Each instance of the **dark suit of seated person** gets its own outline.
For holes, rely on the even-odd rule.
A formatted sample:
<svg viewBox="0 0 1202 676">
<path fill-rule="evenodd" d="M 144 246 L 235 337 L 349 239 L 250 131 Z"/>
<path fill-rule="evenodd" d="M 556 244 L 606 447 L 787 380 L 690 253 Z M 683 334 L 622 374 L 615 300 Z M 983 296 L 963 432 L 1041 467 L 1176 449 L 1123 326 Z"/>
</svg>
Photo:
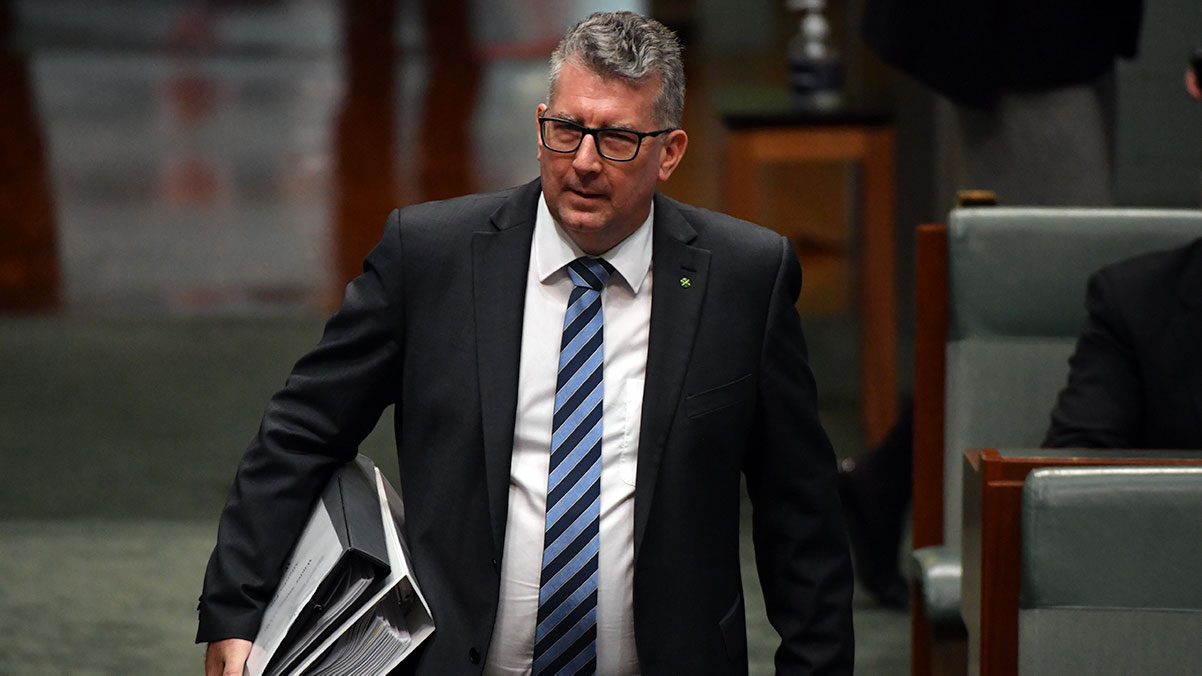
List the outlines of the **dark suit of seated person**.
<svg viewBox="0 0 1202 676">
<path fill-rule="evenodd" d="M 1067 385 L 1060 393 L 1044 445 L 1052 447 L 1183 449 L 1202 449 L 1202 238 L 1180 248 L 1142 255 L 1104 267 L 1089 279 L 1086 303 L 1089 319 L 1071 358 Z"/>
</svg>

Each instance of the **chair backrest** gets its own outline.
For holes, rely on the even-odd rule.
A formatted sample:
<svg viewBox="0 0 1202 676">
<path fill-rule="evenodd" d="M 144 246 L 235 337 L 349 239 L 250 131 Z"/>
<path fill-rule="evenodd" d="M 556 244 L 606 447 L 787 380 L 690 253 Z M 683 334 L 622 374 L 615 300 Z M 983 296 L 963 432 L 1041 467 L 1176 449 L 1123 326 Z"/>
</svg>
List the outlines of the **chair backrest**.
<svg viewBox="0 0 1202 676">
<path fill-rule="evenodd" d="M 1078 673 L 1103 674 L 1195 674 L 1202 658 L 1202 588 L 1197 579 L 1202 566 L 1202 467 L 1102 467 L 1037 469 L 1029 475 L 1023 487 L 1021 581 L 1019 621 L 1019 673 L 1024 675 Z"/>
<path fill-rule="evenodd" d="M 961 454 L 969 448 L 1038 446 L 1045 435 L 1056 396 L 1067 380 L 1068 360 L 1086 317 L 1083 302 L 1088 277 L 1104 265 L 1142 253 L 1175 247 L 1202 236 L 1202 210 L 974 207 L 957 209 L 950 213 L 947 235 L 948 320 L 945 365 L 943 524 L 945 544 L 960 542 Z"/>
</svg>

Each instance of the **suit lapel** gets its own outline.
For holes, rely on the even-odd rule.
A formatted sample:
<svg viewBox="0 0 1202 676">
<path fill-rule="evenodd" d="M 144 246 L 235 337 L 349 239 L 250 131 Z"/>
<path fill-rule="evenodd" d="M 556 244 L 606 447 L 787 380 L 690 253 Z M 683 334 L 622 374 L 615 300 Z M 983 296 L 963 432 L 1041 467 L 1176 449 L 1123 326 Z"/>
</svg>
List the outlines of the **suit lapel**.
<svg viewBox="0 0 1202 676">
<path fill-rule="evenodd" d="M 1202 419 L 1202 350 L 1198 350 L 1202 342 L 1202 242 L 1192 246 L 1191 255 L 1187 261 L 1180 289 L 1180 295 L 1182 310 L 1174 324 L 1173 334 L 1177 342 L 1179 353 L 1185 355 L 1185 376 L 1192 399 L 1194 411 L 1195 438 L 1202 438 L 1202 430 L 1199 426 Z"/>
<path fill-rule="evenodd" d="M 634 544 L 636 561 L 649 515 L 661 461 L 674 415 L 677 410 L 708 282 L 709 251 L 691 245 L 697 234 L 673 202 L 657 194 L 655 200 L 655 219 L 653 235 L 653 295 L 636 480 L 634 527 Z"/>
<path fill-rule="evenodd" d="M 480 407 L 482 420 L 488 502 L 496 557 L 500 558 L 503 551 L 516 409 L 524 300 L 536 206 L 540 183 L 535 181 L 521 188 L 492 215 L 490 230 L 474 233 L 472 243 L 473 267 L 473 293 L 476 325 Z"/>
</svg>

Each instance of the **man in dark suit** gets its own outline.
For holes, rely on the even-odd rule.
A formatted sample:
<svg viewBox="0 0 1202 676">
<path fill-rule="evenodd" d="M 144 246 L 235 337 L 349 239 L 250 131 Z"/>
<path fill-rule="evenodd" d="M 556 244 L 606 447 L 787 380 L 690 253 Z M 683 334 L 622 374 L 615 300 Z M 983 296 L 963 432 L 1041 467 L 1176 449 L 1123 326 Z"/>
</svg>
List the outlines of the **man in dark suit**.
<svg viewBox="0 0 1202 676">
<path fill-rule="evenodd" d="M 1089 279 L 1087 297 L 1088 321 L 1071 358 L 1068 383 L 1059 396 L 1044 445 L 1054 447 L 1182 449 L 1202 449 L 1202 242 L 1201 238 L 1181 248 L 1141 255 L 1103 268 Z"/>
<path fill-rule="evenodd" d="M 757 562 L 770 620 L 783 639 L 775 657 L 780 673 L 851 673 L 853 657 L 850 566 L 834 485 L 835 459 L 816 414 L 816 394 L 795 304 L 802 273 L 788 240 L 750 224 L 676 202 L 655 192 L 683 158 L 688 136 L 679 128 L 684 89 L 679 43 L 661 24 L 624 12 L 594 15 L 572 29 L 552 57 L 548 103 L 537 106 L 540 179 L 510 191 L 418 205 L 394 213 L 315 349 L 298 362 L 284 389 L 273 398 L 235 479 L 201 595 L 199 641 L 207 641 L 207 671 L 239 673 L 287 553 L 329 473 L 352 457 L 386 405 L 395 404 L 398 460 L 413 565 L 438 628 L 402 668 L 420 674 L 604 673 L 725 674 L 748 670 L 738 547 L 741 472 L 752 501 Z"/>
</svg>

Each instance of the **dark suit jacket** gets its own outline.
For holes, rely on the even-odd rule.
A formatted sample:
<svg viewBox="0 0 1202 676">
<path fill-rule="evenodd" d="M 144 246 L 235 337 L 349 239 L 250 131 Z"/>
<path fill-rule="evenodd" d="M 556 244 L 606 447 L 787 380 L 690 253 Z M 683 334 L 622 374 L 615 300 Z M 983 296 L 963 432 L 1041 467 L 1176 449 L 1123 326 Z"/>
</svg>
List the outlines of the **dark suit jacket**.
<svg viewBox="0 0 1202 676">
<path fill-rule="evenodd" d="M 1044 445 L 1056 447 L 1202 449 L 1202 239 L 1181 248 L 1148 254 L 1108 266 L 1090 278 L 1086 302 L 1089 319 L 1070 362 L 1069 382 L 1059 397 Z"/>
<path fill-rule="evenodd" d="M 1133 57 L 1136 52 L 1143 11 L 1143 0 L 867 0 L 862 30 L 865 41 L 883 60 L 957 102 L 980 108 L 991 108 L 1000 92 L 1034 90 L 1087 82 L 1113 67 L 1115 56 Z"/>
<path fill-rule="evenodd" d="M 479 674 L 494 624 L 506 522 L 526 274 L 540 184 L 536 181 L 511 191 L 418 205 L 391 214 L 380 244 L 370 253 L 316 348 L 298 362 L 284 389 L 270 401 L 257 438 L 240 465 L 206 575 L 197 641 L 254 636 L 284 559 L 318 491 L 336 465 L 349 460 L 384 408 L 394 402 L 401 487 L 414 570 L 432 607 L 437 629 L 411 666 L 420 674 Z M 753 502 L 754 539 L 770 620 L 783 637 L 776 661 L 783 673 L 850 673 L 853 653 L 850 567 L 834 485 L 835 459 L 816 413 L 816 396 L 795 301 L 801 284 L 800 268 L 788 241 L 766 230 L 657 195 L 653 240 L 654 291 L 635 497 L 634 621 L 639 659 L 645 674 L 745 673 L 748 665 L 738 543 L 741 471 Z"/>
</svg>

